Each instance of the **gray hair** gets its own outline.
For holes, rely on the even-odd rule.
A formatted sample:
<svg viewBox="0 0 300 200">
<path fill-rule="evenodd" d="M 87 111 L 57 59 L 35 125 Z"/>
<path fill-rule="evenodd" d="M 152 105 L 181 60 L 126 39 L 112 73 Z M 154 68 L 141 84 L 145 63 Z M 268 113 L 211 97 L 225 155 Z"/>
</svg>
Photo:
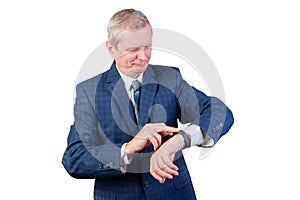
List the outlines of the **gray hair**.
<svg viewBox="0 0 300 200">
<path fill-rule="evenodd" d="M 119 11 L 112 16 L 109 22 L 107 27 L 108 37 L 108 41 L 112 43 L 116 48 L 118 43 L 120 38 L 120 33 L 125 30 L 135 30 L 149 26 L 152 32 L 152 30 L 151 25 L 146 16 L 140 11 L 133 9 L 125 9 L 120 11 Z"/>
</svg>

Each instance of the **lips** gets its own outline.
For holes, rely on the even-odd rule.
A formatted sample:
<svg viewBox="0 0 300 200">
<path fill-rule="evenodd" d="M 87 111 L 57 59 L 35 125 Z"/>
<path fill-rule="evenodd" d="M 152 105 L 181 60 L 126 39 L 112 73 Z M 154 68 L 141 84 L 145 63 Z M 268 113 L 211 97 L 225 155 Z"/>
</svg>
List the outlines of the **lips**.
<svg viewBox="0 0 300 200">
<path fill-rule="evenodd" d="M 142 63 L 132 63 L 132 65 L 138 66 L 142 67 L 148 64 L 148 62 L 144 62 Z"/>
</svg>

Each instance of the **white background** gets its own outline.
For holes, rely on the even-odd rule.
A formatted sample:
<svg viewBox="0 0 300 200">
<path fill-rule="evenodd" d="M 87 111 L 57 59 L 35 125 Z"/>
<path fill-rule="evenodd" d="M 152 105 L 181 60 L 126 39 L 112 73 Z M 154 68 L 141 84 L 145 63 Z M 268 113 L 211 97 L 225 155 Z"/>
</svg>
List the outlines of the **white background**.
<svg viewBox="0 0 300 200">
<path fill-rule="evenodd" d="M 235 118 L 235 124 L 227 135 L 223 137 L 215 149 L 203 160 L 199 159 L 199 149 L 190 149 L 186 155 L 198 199 L 208 200 L 231 199 L 299 199 L 300 172 L 299 151 L 299 91 L 299 80 L 297 70 L 300 66 L 299 55 L 300 51 L 299 6 L 296 0 L 269 1 L 265 0 L 240 1 L 236 0 L 183 1 L 130 1 L 36 1 L 0 1 L 0 91 L 1 95 L 0 104 L 1 141 L 0 148 L 0 176 L 1 188 L 0 199 L 92 199 L 93 187 L 93 180 L 79 180 L 71 178 L 64 169 L 61 163 L 69 127 L 73 122 L 73 92 L 78 73 L 84 61 L 97 46 L 106 40 L 106 25 L 112 14 L 121 9 L 133 7 L 144 12 L 154 27 L 176 31 L 192 39 L 203 48 L 214 62 L 222 79 L 226 96 L 226 103 L 233 111 Z"/>
</svg>

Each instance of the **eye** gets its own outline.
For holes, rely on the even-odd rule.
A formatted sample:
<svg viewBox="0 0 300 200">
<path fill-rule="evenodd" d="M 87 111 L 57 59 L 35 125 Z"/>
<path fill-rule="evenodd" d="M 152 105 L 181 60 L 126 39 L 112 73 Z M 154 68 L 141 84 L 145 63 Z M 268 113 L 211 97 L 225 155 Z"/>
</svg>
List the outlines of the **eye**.
<svg viewBox="0 0 300 200">
<path fill-rule="evenodd" d="M 140 49 L 138 48 L 131 48 L 127 50 L 130 52 L 136 52 Z"/>
<path fill-rule="evenodd" d="M 144 47 L 146 48 L 144 49 L 148 50 L 152 48 L 152 45 L 149 45 Z"/>
</svg>

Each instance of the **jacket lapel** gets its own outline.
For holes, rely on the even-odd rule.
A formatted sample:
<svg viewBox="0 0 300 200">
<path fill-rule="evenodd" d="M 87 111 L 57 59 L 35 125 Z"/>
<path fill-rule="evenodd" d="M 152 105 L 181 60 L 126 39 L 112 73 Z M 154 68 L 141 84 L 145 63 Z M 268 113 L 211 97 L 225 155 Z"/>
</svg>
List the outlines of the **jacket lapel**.
<svg viewBox="0 0 300 200">
<path fill-rule="evenodd" d="M 137 133 L 138 129 L 137 125 L 134 120 L 134 111 L 133 109 L 125 88 L 124 83 L 119 74 L 116 68 L 115 63 L 113 63 L 111 68 L 110 69 L 107 73 L 107 75 L 106 79 L 104 83 L 105 85 L 104 87 L 110 92 L 111 96 L 111 106 L 113 118 L 119 128 L 126 133 L 132 136 L 133 136 Z"/>
<path fill-rule="evenodd" d="M 122 79 L 117 70 L 115 63 L 114 62 L 109 70 L 106 74 L 105 80 L 103 83 L 105 88 L 110 92 L 111 96 L 111 107 L 114 121 L 116 122 L 118 127 L 123 131 L 133 136 L 146 124 L 150 122 L 149 112 L 154 101 L 158 86 L 155 77 L 155 75 L 150 65 L 148 67 L 144 73 L 141 94 L 140 99 L 140 113 L 138 121 L 138 127 L 134 119 L 134 111 L 132 105 L 128 96 Z"/>
</svg>

